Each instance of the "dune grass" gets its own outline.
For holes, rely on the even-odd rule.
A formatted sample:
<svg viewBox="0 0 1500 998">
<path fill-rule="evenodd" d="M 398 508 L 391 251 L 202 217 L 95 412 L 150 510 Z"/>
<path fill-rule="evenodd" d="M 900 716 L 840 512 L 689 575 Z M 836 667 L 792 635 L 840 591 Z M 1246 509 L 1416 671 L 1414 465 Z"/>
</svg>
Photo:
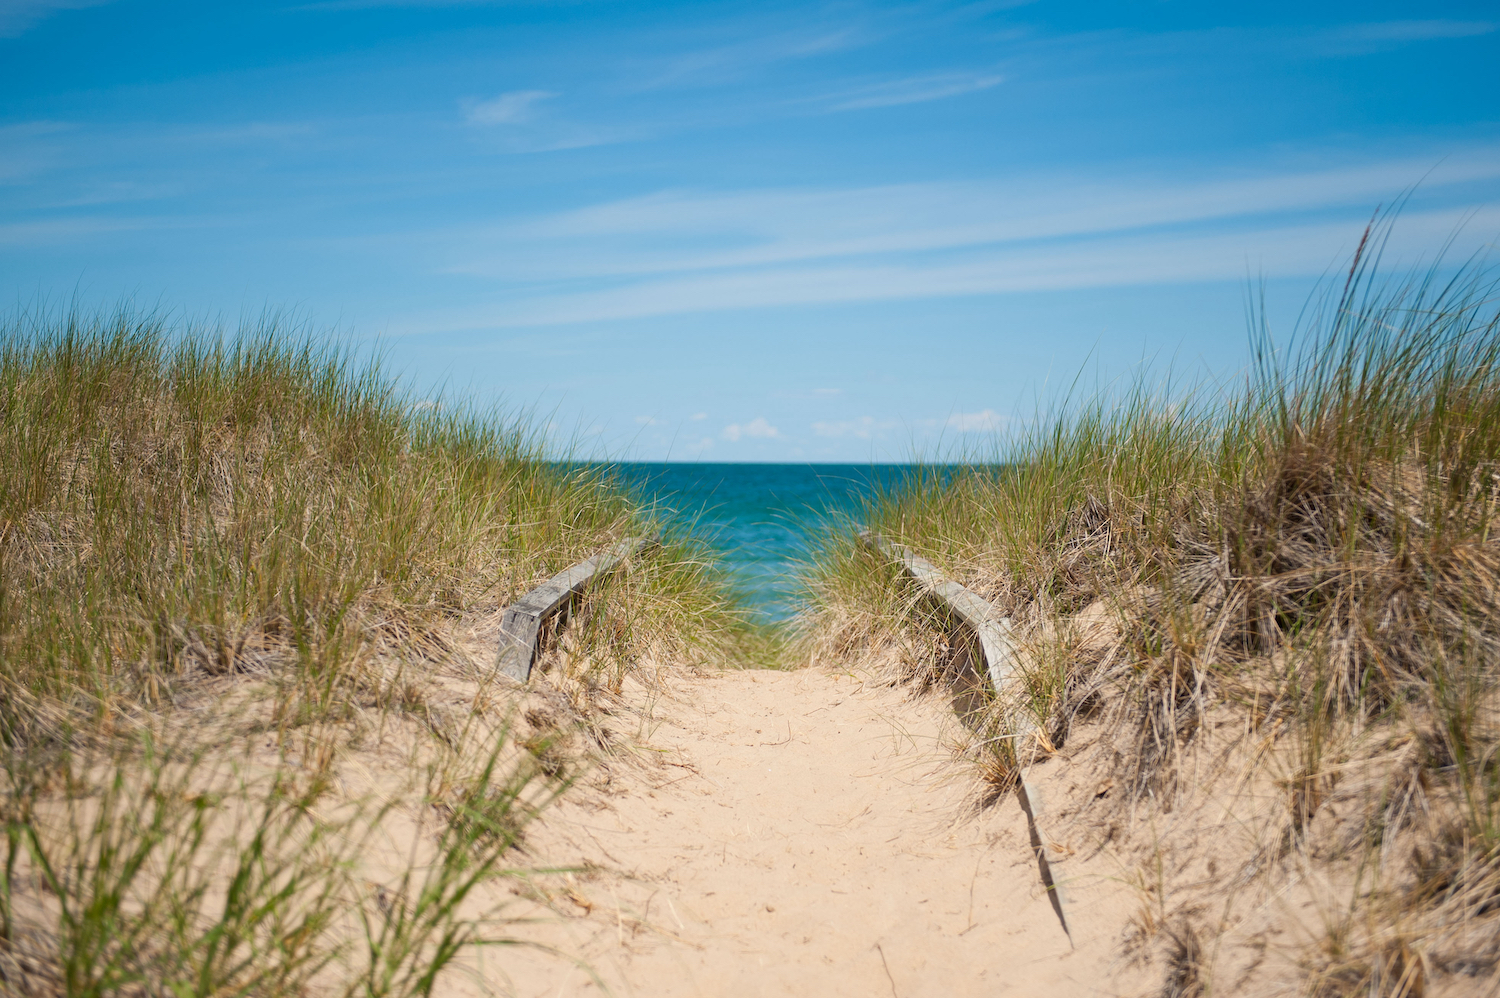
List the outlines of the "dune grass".
<svg viewBox="0 0 1500 998">
<path fill-rule="evenodd" d="M 1500 546 L 1495 532 L 1500 476 L 1500 284 L 1482 262 L 1391 280 L 1378 267 L 1388 222 L 1370 228 L 1343 280 L 1312 305 L 1297 339 L 1279 348 L 1260 322 L 1252 334 L 1255 364 L 1238 390 L 1163 391 L 1142 382 L 1037 422 L 992 463 L 917 470 L 905 484 L 876 497 L 863 513 L 870 527 L 919 551 L 1010 614 L 1026 647 L 1025 682 L 1013 701 L 996 707 L 995 770 L 1009 771 L 1005 716 L 1029 710 L 1058 749 L 1082 721 L 1112 725 L 1118 779 L 1138 802 L 1167 800 L 1180 791 L 1181 765 L 1216 712 L 1234 711 L 1248 737 L 1268 739 L 1287 760 L 1283 848 L 1302 848 L 1327 801 L 1358 797 L 1358 870 L 1352 899 L 1306 964 L 1308 994 L 1418 994 L 1425 974 L 1490 973 L 1500 962 Z M 832 650 L 900 635 L 936 647 L 927 615 L 883 565 L 844 537 L 832 536 L 810 581 L 816 646 Z M 1338 782 L 1355 759 L 1381 775 L 1357 793 Z M 1084 623 L 1110 622 L 1109 641 L 1081 641 Z"/>
<path fill-rule="evenodd" d="M 106 315 L 16 316 L 0 332 L 0 745 L 3 761 L 4 883 L 0 887 L 0 991 L 29 994 L 302 994 L 308 989 L 374 995 L 426 994 L 466 947 L 495 938 L 494 912 L 476 901 L 482 885 L 505 875 L 524 823 L 574 778 L 576 763 L 555 750 L 569 720 L 518 721 L 518 696 L 493 678 L 494 626 L 503 607 L 550 575 L 628 535 L 660 529 L 600 468 L 556 459 L 526 420 L 413 402 L 375 365 L 328 341 L 269 320 L 229 333 L 129 311 Z M 741 618 L 705 552 L 678 537 L 610 580 L 567 635 L 566 697 L 582 713 L 641 663 L 724 661 L 743 642 Z M 343 771 L 347 757 L 395 743 L 407 761 L 361 796 Z M 395 824 L 409 845 L 391 848 Z M 365 861 L 385 849 L 378 873 Z"/>
</svg>

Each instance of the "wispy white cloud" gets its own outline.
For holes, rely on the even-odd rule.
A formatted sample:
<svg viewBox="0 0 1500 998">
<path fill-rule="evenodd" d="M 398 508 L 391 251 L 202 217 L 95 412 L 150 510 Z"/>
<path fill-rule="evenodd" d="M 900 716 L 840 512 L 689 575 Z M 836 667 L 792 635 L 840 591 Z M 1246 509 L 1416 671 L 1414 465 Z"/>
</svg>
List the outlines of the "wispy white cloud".
<svg viewBox="0 0 1500 998">
<path fill-rule="evenodd" d="M 1208 233 L 1156 232 L 1069 241 L 1055 245 L 1002 247 L 902 260 L 861 260 L 733 270 L 655 278 L 602 290 L 511 299 L 502 305 L 460 315 L 433 316 L 406 330 L 543 325 L 770 306 L 892 300 L 1243 279 L 1248 275 L 1280 276 L 1318 274 L 1352 248 L 1363 219 L 1354 216 L 1317 223 L 1269 225 Z M 1469 237 L 1457 250 L 1475 249 L 1500 229 L 1500 207 L 1479 209 L 1462 208 L 1404 213 L 1391 248 L 1393 266 L 1404 251 L 1433 247 L 1466 222 Z"/>
<path fill-rule="evenodd" d="M 0 0 L 0 37 L 18 37 L 46 18 L 60 11 L 81 9 L 104 5 L 112 0 Z"/>
<path fill-rule="evenodd" d="M 1500 25 L 1492 21 L 1408 20 L 1375 23 L 1351 26 L 1342 32 L 1350 37 L 1377 40 L 1412 41 L 1476 36 L 1495 32 Z"/>
<path fill-rule="evenodd" d="M 744 424 L 735 423 L 724 427 L 720 434 L 722 438 L 731 442 L 736 442 L 743 438 L 769 439 L 781 436 L 779 429 L 769 423 L 765 417 L 758 417 Z"/>
<path fill-rule="evenodd" d="M 81 161 L 96 162 L 103 157 L 129 155 L 145 148 L 160 150 L 169 146 L 176 146 L 169 155 L 178 156 L 182 146 L 222 146 L 286 143 L 316 135 L 320 128 L 313 123 L 302 121 L 253 121 L 134 126 L 118 129 L 100 123 L 86 124 L 58 121 L 33 121 L 0 127 L 0 180 L 6 175 L 6 163 L 15 159 L 51 164 L 64 163 L 75 168 Z"/>
<path fill-rule="evenodd" d="M 317 130 L 310 122 L 296 122 L 259 121 L 191 128 L 164 133 L 165 138 L 180 142 L 236 144 L 241 143 L 253 144 L 269 142 L 285 142 L 306 137 L 315 134 Z"/>
<path fill-rule="evenodd" d="M 182 193 L 184 186 L 181 182 L 161 183 L 148 183 L 136 181 L 119 181 L 99 180 L 82 183 L 74 194 L 52 200 L 41 200 L 32 202 L 32 207 L 42 209 L 70 208 L 125 204 L 166 199 Z"/>
<path fill-rule="evenodd" d="M 643 132 L 627 127 L 563 124 L 540 131 L 533 131 L 523 135 L 509 135 L 496 147 L 500 151 L 516 154 L 541 153 L 616 144 L 640 139 Z"/>
<path fill-rule="evenodd" d="M 46 121 L 32 121 L 0 127 L 0 183 L 24 180 L 42 172 L 66 158 L 56 139 L 71 130 L 74 126 L 62 122 Z"/>
<path fill-rule="evenodd" d="M 812 26 L 797 30 L 754 33 L 749 37 L 726 44 L 708 45 L 660 58 L 638 68 L 636 89 L 647 90 L 678 87 L 719 85 L 739 79 L 749 72 L 774 63 L 811 57 L 856 47 L 870 40 L 866 33 L 851 25 L 822 27 Z"/>
<path fill-rule="evenodd" d="M 668 421 L 655 417 L 642 415 L 635 417 L 635 422 L 643 426 L 654 427 L 669 425 Z"/>
<path fill-rule="evenodd" d="M 991 409 L 987 408 L 981 411 L 972 413 L 957 413 L 950 415 L 946 422 L 946 426 L 962 433 L 975 432 L 995 432 L 1007 425 L 1009 419 Z"/>
<path fill-rule="evenodd" d="M 1456 151 L 1444 159 L 1397 158 L 1336 168 L 1164 183 L 1147 178 L 1104 181 L 1089 176 L 1023 177 L 982 182 L 913 184 L 834 190 L 781 189 L 716 193 L 666 192 L 577 209 L 513 225 L 438 233 L 434 238 L 466 255 L 444 268 L 453 272 L 518 281 L 638 276 L 767 266 L 881 254 L 933 252 L 1035 240 L 1093 237 L 1137 229 L 1186 225 L 1306 210 L 1356 206 L 1362 211 L 1426 176 L 1424 191 L 1452 184 L 1500 179 L 1500 146 Z"/>
<path fill-rule="evenodd" d="M 1429 19 L 1379 22 L 1345 25 L 1314 35 L 1313 42 L 1315 46 L 1336 55 L 1354 55 L 1385 51 L 1407 44 L 1438 40 L 1475 37 L 1492 33 L 1500 28 L 1500 22 L 1463 20 Z"/>
<path fill-rule="evenodd" d="M 783 390 L 776 393 L 777 397 L 804 400 L 823 400 L 837 398 L 843 395 L 843 388 L 818 387 L 810 390 Z"/>
<path fill-rule="evenodd" d="M 305 11 L 361 9 L 383 7 L 424 7 L 479 6 L 498 5 L 509 0 L 317 0 L 317 2 L 306 3 L 295 6 L 289 9 Z"/>
<path fill-rule="evenodd" d="M 113 234 L 158 228 L 181 227 L 184 223 L 156 218 L 70 217 L 0 225 L 0 245 L 17 246 L 40 246 L 65 244 L 98 239 Z"/>
<path fill-rule="evenodd" d="M 834 421 L 818 421 L 811 424 L 814 433 L 819 436 L 834 438 L 850 437 L 869 440 L 883 432 L 894 429 L 900 425 L 898 420 L 890 419 L 880 419 L 866 415 L 855 419 Z"/>
<path fill-rule="evenodd" d="M 8 145 L 12 142 L 43 136 L 52 135 L 73 130 L 76 126 L 68 122 L 45 120 L 37 120 L 0 126 L 0 141 Z"/>
<path fill-rule="evenodd" d="M 607 145 L 643 138 L 649 131 L 634 123 L 598 123 L 570 120 L 555 114 L 544 114 L 541 106 L 562 96 L 559 92 L 539 89 L 527 89 L 507 92 L 486 100 L 466 100 L 458 102 L 466 122 L 473 126 L 491 150 L 511 154 L 527 154 Z"/>
<path fill-rule="evenodd" d="M 1482 36 L 1500 29 L 1500 20 L 1412 19 L 1291 28 L 1284 26 L 1234 27 L 1129 32 L 1118 30 L 1035 36 L 1022 49 L 1037 68 L 1048 55 L 1064 64 L 1096 62 L 1117 67 L 1148 62 L 1165 66 L 1189 56 L 1198 57 L 1210 53 L 1227 60 L 1303 58 L 1324 59 L 1389 52 L 1411 45 Z"/>
<path fill-rule="evenodd" d="M 471 124 L 490 125 L 517 124 L 527 122 L 533 118 L 537 103 L 559 96 L 556 92 L 532 89 L 507 92 L 488 100 L 468 103 L 466 110 L 466 118 Z"/>
<path fill-rule="evenodd" d="M 847 111 L 922 103 L 990 89 L 1004 82 L 1004 76 L 991 73 L 979 74 L 944 73 L 887 81 L 847 91 L 829 98 L 831 111 Z"/>
<path fill-rule="evenodd" d="M 702 421 L 707 419 L 708 414 L 705 412 L 694 413 L 690 418 L 691 421 Z"/>
</svg>

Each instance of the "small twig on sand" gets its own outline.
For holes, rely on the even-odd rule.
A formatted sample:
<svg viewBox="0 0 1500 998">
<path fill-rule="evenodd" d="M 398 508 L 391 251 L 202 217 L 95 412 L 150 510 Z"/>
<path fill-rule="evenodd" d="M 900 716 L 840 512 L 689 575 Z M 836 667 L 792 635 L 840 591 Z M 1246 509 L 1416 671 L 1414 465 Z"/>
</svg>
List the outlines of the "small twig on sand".
<svg viewBox="0 0 1500 998">
<path fill-rule="evenodd" d="M 899 996 L 893 976 L 890 971 L 883 949 L 878 942 L 874 945 L 881 958 L 883 968 L 890 984 L 892 994 L 894 998 L 899 998 Z"/>
<path fill-rule="evenodd" d="M 969 909 L 966 928 L 963 932 L 966 932 L 974 926 L 973 914 L 975 885 L 977 882 L 977 875 L 984 859 L 983 852 L 976 863 L 974 874 L 971 880 L 969 895 Z"/>
</svg>

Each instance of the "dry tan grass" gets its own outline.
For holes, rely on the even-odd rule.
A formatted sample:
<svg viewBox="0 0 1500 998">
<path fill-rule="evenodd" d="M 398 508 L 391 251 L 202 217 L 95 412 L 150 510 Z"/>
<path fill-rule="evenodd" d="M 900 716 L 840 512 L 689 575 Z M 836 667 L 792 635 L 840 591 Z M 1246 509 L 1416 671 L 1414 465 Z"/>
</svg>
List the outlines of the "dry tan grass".
<svg viewBox="0 0 1500 998">
<path fill-rule="evenodd" d="M 1500 497 L 1500 327 L 1494 283 L 1481 268 L 1393 283 L 1379 280 L 1371 264 L 1377 229 L 1297 350 L 1277 353 L 1262 339 L 1259 368 L 1242 393 L 1161 400 L 1145 390 L 1073 411 L 1020 442 L 1009 466 L 926 471 L 867 510 L 871 527 L 918 550 L 1009 613 L 1025 646 L 1024 685 L 991 717 L 996 777 L 1009 778 L 1002 718 L 1030 710 L 1056 753 L 1086 729 L 1095 740 L 1090 765 L 1103 765 L 1139 835 L 1143 816 L 1213 792 L 1201 768 L 1217 758 L 1217 780 L 1280 803 L 1246 821 L 1256 829 L 1244 858 L 1271 891 L 1321 878 L 1327 924 L 1300 950 L 1297 989 L 1309 994 L 1419 994 L 1492 978 L 1500 931 L 1500 548 L 1492 530 Z M 828 650 L 866 640 L 919 642 L 935 621 L 906 594 L 891 596 L 891 570 L 836 539 L 812 585 L 822 607 L 812 634 Z M 1221 934 L 1210 889 L 1150 918 L 1165 995 L 1213 990 L 1215 941 Z"/>
<path fill-rule="evenodd" d="M 543 663 L 549 678 L 524 695 L 494 675 L 500 611 L 537 582 L 628 534 L 657 528 L 597 467 L 551 461 L 524 421 L 411 406 L 381 374 L 337 349 L 265 325 L 231 336 L 124 315 L 15 320 L 0 339 L 0 817 L 6 828 L 0 916 L 0 992 L 31 995 L 424 994 L 475 945 L 504 937 L 505 878 L 524 861 L 524 827 L 548 800 L 608 761 L 632 727 L 611 698 L 628 672 L 662 658 L 718 662 L 735 653 L 739 620 L 702 554 L 675 540 L 591 595 Z"/>
</svg>

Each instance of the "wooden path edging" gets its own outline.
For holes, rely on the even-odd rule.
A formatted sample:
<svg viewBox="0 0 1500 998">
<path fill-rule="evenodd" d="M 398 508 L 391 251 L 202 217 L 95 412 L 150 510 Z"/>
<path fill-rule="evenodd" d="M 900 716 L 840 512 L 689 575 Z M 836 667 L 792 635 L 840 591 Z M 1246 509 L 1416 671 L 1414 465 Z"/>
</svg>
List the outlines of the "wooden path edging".
<svg viewBox="0 0 1500 998">
<path fill-rule="evenodd" d="M 992 603 L 944 575 L 934 564 L 918 555 L 909 548 L 867 530 L 858 533 L 860 543 L 900 564 L 904 572 L 950 615 L 977 636 L 988 682 L 997 697 L 1006 691 L 1007 685 L 1016 682 L 1018 655 L 1009 618 L 999 617 Z M 1020 711 L 1009 719 L 1019 773 L 1017 796 L 1027 818 L 1031 842 L 1052 907 L 1071 943 L 1072 938 L 1067 915 L 1069 905 L 1063 887 L 1053 878 L 1052 867 L 1059 857 L 1041 830 L 1044 805 L 1041 793 L 1029 776 L 1039 746 L 1037 726 L 1029 716 Z"/>
<path fill-rule="evenodd" d="M 541 629 L 546 620 L 567 606 L 577 596 L 633 556 L 656 545 L 658 540 L 655 536 L 627 538 L 604 552 L 572 566 L 531 591 L 506 609 L 502 620 L 498 667 L 502 673 L 520 682 L 527 682 L 537 655 Z"/>
</svg>

